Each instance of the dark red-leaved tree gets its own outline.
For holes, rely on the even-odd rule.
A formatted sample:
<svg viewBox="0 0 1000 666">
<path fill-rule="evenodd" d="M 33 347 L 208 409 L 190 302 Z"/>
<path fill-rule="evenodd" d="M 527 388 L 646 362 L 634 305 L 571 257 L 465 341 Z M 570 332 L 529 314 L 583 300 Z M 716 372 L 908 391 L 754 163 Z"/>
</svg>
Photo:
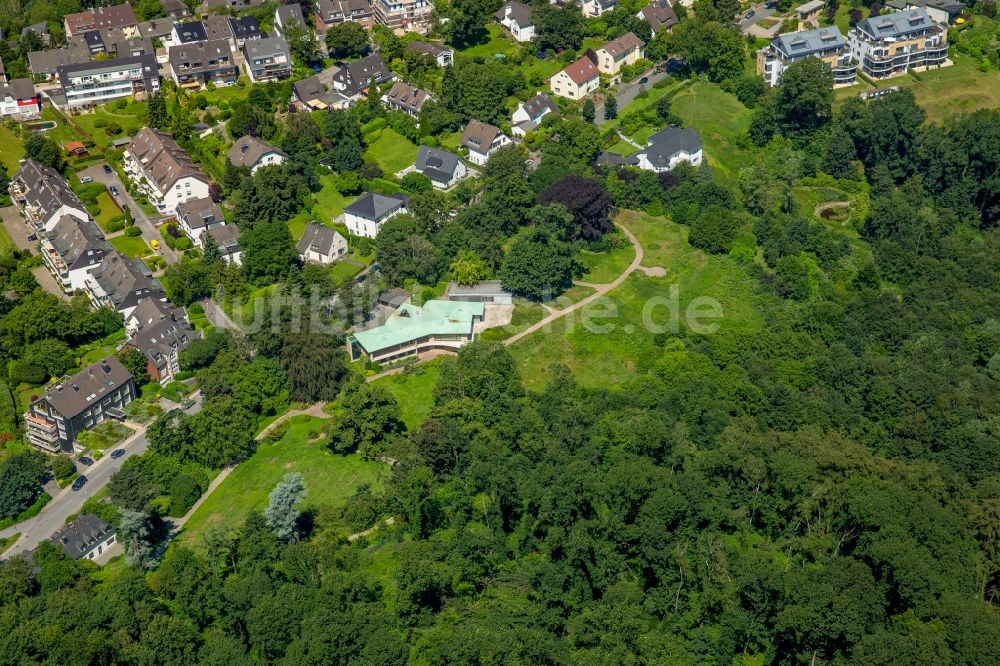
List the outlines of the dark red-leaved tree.
<svg viewBox="0 0 1000 666">
<path fill-rule="evenodd" d="M 542 191 L 539 199 L 542 204 L 563 204 L 573 215 L 576 228 L 576 237 L 588 240 L 597 240 L 613 229 L 611 214 L 613 203 L 609 194 L 598 181 L 571 173 Z"/>
</svg>

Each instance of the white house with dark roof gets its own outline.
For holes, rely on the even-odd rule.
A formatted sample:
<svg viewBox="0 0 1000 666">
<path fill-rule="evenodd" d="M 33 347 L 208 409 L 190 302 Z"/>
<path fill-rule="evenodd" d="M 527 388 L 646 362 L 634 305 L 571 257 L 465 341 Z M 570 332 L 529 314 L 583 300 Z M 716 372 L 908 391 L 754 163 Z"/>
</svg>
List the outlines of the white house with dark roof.
<svg viewBox="0 0 1000 666">
<path fill-rule="evenodd" d="M 456 155 L 448 151 L 421 145 L 418 151 L 414 166 L 414 170 L 424 175 L 430 179 L 434 187 L 441 189 L 449 189 L 468 174 L 468 169 L 464 162 Z"/>
<path fill-rule="evenodd" d="M 268 35 L 262 32 L 258 20 L 252 16 L 243 16 L 229 18 L 229 27 L 233 37 L 235 49 L 243 49 L 248 42 L 260 40 Z"/>
<path fill-rule="evenodd" d="M 535 28 L 532 18 L 531 6 L 521 2 L 513 1 L 504 3 L 495 14 L 495 18 L 511 35 L 516 42 L 531 42 L 535 35 Z"/>
<path fill-rule="evenodd" d="M 166 301 L 166 296 L 160 283 L 154 279 L 148 267 L 140 260 L 122 256 L 117 253 L 106 254 L 104 260 L 88 274 L 85 283 L 85 290 L 95 307 L 108 307 L 120 312 L 126 319 L 140 301 L 148 297 Z"/>
<path fill-rule="evenodd" d="M 90 220 L 82 220 L 71 215 L 62 215 L 49 231 L 40 234 L 40 248 L 43 259 L 50 272 L 68 296 L 75 291 L 85 289 L 87 279 L 90 273 L 100 265 L 106 256 L 114 251 L 96 223 Z"/>
<path fill-rule="evenodd" d="M 225 220 L 220 207 L 210 198 L 199 198 L 190 200 L 177 205 L 176 213 L 178 225 L 183 232 L 189 237 L 196 246 L 201 247 L 202 235 L 214 227 L 225 225 Z"/>
<path fill-rule="evenodd" d="M 308 27 L 300 4 L 296 2 L 290 4 L 286 4 L 278 7 L 275 12 L 274 25 L 276 31 L 282 35 L 289 27 L 294 26 L 304 28 Z"/>
<path fill-rule="evenodd" d="M 61 217 L 69 215 L 86 222 L 91 219 L 86 207 L 57 171 L 32 159 L 25 159 L 12 177 L 8 189 L 12 202 L 29 225 L 36 229 L 51 230 Z"/>
<path fill-rule="evenodd" d="M 116 528 L 95 515 L 91 514 L 83 514 L 65 525 L 52 535 L 49 541 L 60 547 L 67 557 L 74 560 L 94 560 L 107 552 L 116 542 Z"/>
<path fill-rule="evenodd" d="M 124 166 L 126 174 L 138 189 L 146 193 L 152 203 L 162 215 L 173 213 L 179 204 L 194 199 L 209 198 L 209 180 L 183 149 L 176 142 L 173 138 L 156 129 L 146 127 L 139 131 L 124 152 Z"/>
<path fill-rule="evenodd" d="M 237 140 L 227 152 L 227 158 L 235 167 L 246 167 L 251 169 L 251 173 L 255 173 L 259 168 L 269 165 L 278 165 L 284 162 L 288 157 L 286 153 L 264 141 L 255 137 L 248 135 Z"/>
<path fill-rule="evenodd" d="M 415 117 L 419 116 L 420 111 L 424 103 L 432 98 L 430 94 L 421 89 L 398 80 L 382 97 L 382 102 L 391 110 L 396 110 Z"/>
<path fill-rule="evenodd" d="M 183 309 L 174 307 L 168 302 L 158 303 L 153 299 L 144 299 L 133 311 L 130 321 L 133 332 L 125 345 L 142 353 L 147 361 L 147 371 L 151 379 L 165 385 L 174 379 L 176 373 L 180 372 L 179 355 L 198 335 L 186 320 Z"/>
<path fill-rule="evenodd" d="M 215 226 L 211 228 L 201 237 L 202 245 L 210 240 L 216 244 L 223 261 L 239 266 L 242 264 L 241 257 L 241 249 L 239 243 L 239 228 L 234 224 L 224 224 L 226 225 Z"/>
<path fill-rule="evenodd" d="M 617 5 L 617 0 L 582 0 L 581 9 L 585 17 L 590 18 L 595 18 L 600 16 L 615 9 Z"/>
<path fill-rule="evenodd" d="M 519 103 L 511 117 L 512 135 L 523 137 L 528 132 L 533 131 L 538 127 L 545 116 L 550 113 L 559 113 L 559 108 L 548 94 L 540 91 L 529 100 Z"/>
<path fill-rule="evenodd" d="M 381 53 L 375 52 L 370 55 L 348 64 L 335 73 L 332 78 L 332 84 L 335 90 L 350 98 L 360 96 L 373 80 L 377 86 L 395 79 L 394 75 L 387 66 Z"/>
<path fill-rule="evenodd" d="M 348 247 L 347 240 L 336 230 L 311 220 L 307 225 L 303 235 L 298 242 L 296 248 L 302 262 L 311 262 L 326 265 L 344 257 L 347 253 Z"/>
<path fill-rule="evenodd" d="M 500 129 L 492 125 L 475 120 L 471 120 L 468 124 L 461 137 L 460 144 L 469 151 L 468 160 L 474 164 L 483 166 L 493 154 L 502 147 L 511 143 L 511 139 L 504 134 Z"/>
<path fill-rule="evenodd" d="M 350 233 L 354 235 L 372 238 L 376 237 L 382 225 L 388 220 L 397 215 L 407 212 L 407 196 L 400 194 L 387 196 L 372 192 L 368 192 L 357 199 L 344 209 L 344 221 Z"/>
<path fill-rule="evenodd" d="M 649 4 L 641 9 L 636 16 L 650 25 L 653 35 L 657 34 L 660 30 L 668 30 L 678 23 L 678 18 L 675 11 L 668 0 L 653 0 Z"/>
<path fill-rule="evenodd" d="M 409 43 L 404 51 L 411 52 L 417 52 L 430 57 L 434 59 L 439 67 L 444 67 L 452 65 L 454 61 L 454 51 L 452 48 L 439 44 L 417 40 Z"/>
<path fill-rule="evenodd" d="M 670 126 L 650 136 L 645 147 L 629 158 L 629 162 L 642 169 L 657 172 L 662 172 L 671 170 L 682 163 L 687 163 L 693 166 L 697 166 L 701 164 L 703 157 L 703 145 L 698 132 L 694 129 L 674 127 Z"/>
<path fill-rule="evenodd" d="M 0 116 L 4 117 L 15 116 L 22 120 L 36 117 L 41 113 L 42 105 L 41 94 L 37 92 L 30 78 L 17 78 L 7 82 L 5 78 L 0 81 Z"/>
</svg>

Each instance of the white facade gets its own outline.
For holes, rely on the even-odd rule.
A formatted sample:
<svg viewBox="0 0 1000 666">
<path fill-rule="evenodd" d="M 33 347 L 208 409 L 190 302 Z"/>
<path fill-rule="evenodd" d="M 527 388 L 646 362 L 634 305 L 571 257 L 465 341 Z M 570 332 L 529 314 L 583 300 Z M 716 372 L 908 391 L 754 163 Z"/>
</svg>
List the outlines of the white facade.
<svg viewBox="0 0 1000 666">
<path fill-rule="evenodd" d="M 583 12 L 586 17 L 591 18 L 598 17 L 616 8 L 616 0 L 584 0 L 581 7 Z"/>
<path fill-rule="evenodd" d="M 151 204 L 163 215 L 173 214 L 179 204 L 195 199 L 209 198 L 210 194 L 209 184 L 203 180 L 192 176 L 184 176 L 176 180 L 171 187 L 162 190 L 151 180 L 144 175 L 140 165 L 126 151 L 124 165 L 127 176 L 135 184 L 138 189 L 147 194 Z"/>
<path fill-rule="evenodd" d="M 392 212 L 391 212 L 377 220 L 368 219 L 349 212 L 345 212 L 344 217 L 344 221 L 350 233 L 354 235 L 370 238 L 376 237 L 382 225 L 388 220 L 397 215 L 408 212 L 404 206 Z"/>
<path fill-rule="evenodd" d="M 681 163 L 687 163 L 693 166 L 697 166 L 702 163 L 703 155 L 703 150 L 700 148 L 692 152 L 682 150 L 670 156 L 668 164 L 662 165 L 654 165 L 648 158 L 647 152 L 640 152 L 637 156 L 638 162 L 637 166 L 642 169 L 656 172 L 658 173 L 672 170 Z"/>
<path fill-rule="evenodd" d="M 595 71 L 594 75 L 578 85 L 564 70 L 559 72 L 550 79 L 550 89 L 553 94 L 570 99 L 581 99 L 598 90 L 600 81 L 599 74 Z"/>
<path fill-rule="evenodd" d="M 143 56 L 129 57 L 118 65 L 114 61 L 98 62 L 81 65 L 63 66 L 59 68 L 59 77 L 68 108 L 101 104 L 119 98 L 145 94 L 150 95 L 158 93 L 160 89 L 160 79 L 155 58 Z"/>
<path fill-rule="evenodd" d="M 279 165 L 283 163 L 286 157 L 277 151 L 269 151 L 271 152 L 264 153 L 252 167 L 251 169 L 251 173 L 255 173 L 262 167 L 270 165 Z"/>
<path fill-rule="evenodd" d="M 468 158 L 470 162 L 479 166 L 485 165 L 491 156 L 502 147 L 511 143 L 511 139 L 501 132 L 498 132 L 490 147 L 485 153 L 480 150 L 469 147 L 469 151 Z"/>
</svg>

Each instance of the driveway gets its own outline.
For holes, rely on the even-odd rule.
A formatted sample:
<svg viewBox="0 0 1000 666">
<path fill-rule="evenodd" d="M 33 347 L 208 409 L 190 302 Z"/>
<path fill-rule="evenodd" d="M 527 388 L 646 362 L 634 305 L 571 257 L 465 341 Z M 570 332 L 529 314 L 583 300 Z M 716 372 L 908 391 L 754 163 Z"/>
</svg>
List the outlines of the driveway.
<svg viewBox="0 0 1000 666">
<path fill-rule="evenodd" d="M 777 10 L 768 8 L 763 4 L 757 4 L 751 6 L 749 10 L 744 11 L 740 15 L 739 27 L 742 33 L 760 37 L 768 37 L 772 31 L 776 33 L 780 27 L 780 23 L 776 26 L 772 28 L 766 28 L 755 26 L 759 21 L 771 17 Z M 750 18 L 745 18 L 746 11 L 755 11 L 755 15 Z"/>
<path fill-rule="evenodd" d="M 621 85 L 614 92 L 617 102 L 618 111 L 620 115 L 628 104 L 635 100 L 637 96 L 642 89 L 648 90 L 656 83 L 666 78 L 668 74 L 664 72 L 654 73 L 650 70 L 630 83 Z M 602 103 L 601 105 L 595 108 L 595 121 L 599 124 L 606 122 L 604 116 L 604 107 Z M 643 76 L 649 79 L 643 84 L 638 82 Z"/>
<path fill-rule="evenodd" d="M 26 250 L 33 254 L 38 254 L 38 240 L 29 240 L 29 236 L 36 232 L 21 216 L 16 207 L 11 206 L 0 208 L 0 218 L 13 241 L 16 247 L 21 250 Z"/>
<path fill-rule="evenodd" d="M 0 560 L 13 556 L 27 550 L 32 550 L 62 527 L 70 516 L 79 513 L 85 501 L 104 487 L 127 459 L 145 452 L 149 445 L 144 428 L 131 436 L 117 448 L 125 448 L 125 455 L 117 459 L 112 459 L 110 455 L 106 455 L 89 467 L 78 466 L 79 471 L 88 477 L 88 482 L 78 491 L 74 491 L 68 486 L 50 501 L 41 512 L 35 517 L 0 531 L 0 538 L 5 538 L 17 533 L 21 535 L 18 541 L 0 556 Z M 200 397 L 186 412 L 190 414 L 196 413 L 201 408 Z"/>
<path fill-rule="evenodd" d="M 160 245 L 160 249 L 156 251 L 169 263 L 176 263 L 179 259 L 179 255 L 167 246 L 156 226 L 160 218 L 150 219 L 129 193 L 117 174 L 113 169 L 111 174 L 106 173 L 103 168 L 105 163 L 101 162 L 79 172 L 76 177 L 91 176 L 96 182 L 100 182 L 109 187 L 113 185 L 118 189 L 119 194 L 114 199 L 119 206 L 128 205 L 134 219 L 142 232 L 142 237 L 148 242 L 155 239 Z"/>
<path fill-rule="evenodd" d="M 210 322 L 217 327 L 228 329 L 232 331 L 240 331 L 239 327 L 231 320 L 222 308 L 211 298 L 200 301 Z"/>
</svg>

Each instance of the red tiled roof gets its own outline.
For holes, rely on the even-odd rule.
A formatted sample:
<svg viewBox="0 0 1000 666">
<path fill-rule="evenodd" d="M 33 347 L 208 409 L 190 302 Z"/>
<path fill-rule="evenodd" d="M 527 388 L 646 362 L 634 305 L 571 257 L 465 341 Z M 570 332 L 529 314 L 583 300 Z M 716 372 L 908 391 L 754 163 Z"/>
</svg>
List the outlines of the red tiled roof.
<svg viewBox="0 0 1000 666">
<path fill-rule="evenodd" d="M 563 70 L 578 86 L 600 75 L 599 74 L 597 67 L 590 58 L 583 56 L 568 66 Z"/>
</svg>

